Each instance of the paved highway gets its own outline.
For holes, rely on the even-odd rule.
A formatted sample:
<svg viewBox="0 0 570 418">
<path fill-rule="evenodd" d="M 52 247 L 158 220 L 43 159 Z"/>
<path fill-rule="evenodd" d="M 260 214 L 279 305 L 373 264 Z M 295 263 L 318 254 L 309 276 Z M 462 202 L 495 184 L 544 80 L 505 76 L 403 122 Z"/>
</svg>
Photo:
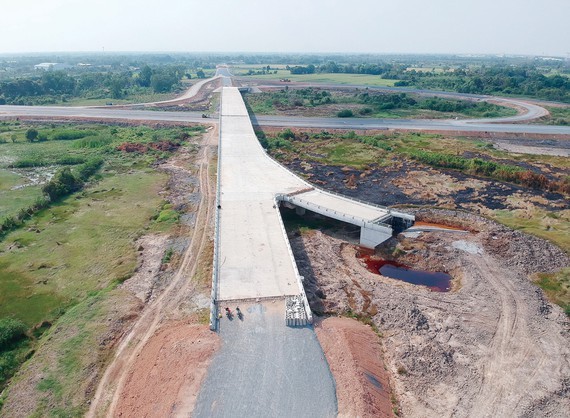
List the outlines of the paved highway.
<svg viewBox="0 0 570 418">
<path fill-rule="evenodd" d="M 454 120 L 385 119 L 345 118 L 320 118 L 277 116 L 251 116 L 253 125 L 267 126 L 309 128 L 344 129 L 362 130 L 369 129 L 397 129 L 451 131 L 514 133 L 543 134 L 557 134 L 570 135 L 570 127 L 566 126 L 491 123 L 487 120 L 470 121 Z"/>
<path fill-rule="evenodd" d="M 493 123 L 489 119 L 475 120 L 430 120 L 396 119 L 342 118 L 319 118 L 276 116 L 251 116 L 253 125 L 287 127 L 336 129 L 350 129 L 354 130 L 367 129 L 397 129 L 454 131 L 541 134 L 553 134 L 570 135 L 570 127 L 566 126 Z M 41 120 L 66 119 L 91 120 L 127 120 L 160 122 L 164 121 L 184 123 L 205 123 L 201 112 L 182 112 L 141 110 L 129 109 L 114 109 L 112 105 L 107 108 L 81 107 L 23 106 L 2 105 L 0 109 L 0 119 L 13 119 L 21 117 L 30 118 Z M 217 123 L 213 119 L 207 123 Z"/>
</svg>

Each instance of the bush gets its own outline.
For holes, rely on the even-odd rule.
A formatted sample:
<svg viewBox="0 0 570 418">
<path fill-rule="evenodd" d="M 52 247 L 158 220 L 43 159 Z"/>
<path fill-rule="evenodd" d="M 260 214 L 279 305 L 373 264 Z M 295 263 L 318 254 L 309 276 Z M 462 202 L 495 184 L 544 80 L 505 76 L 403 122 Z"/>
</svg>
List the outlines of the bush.
<svg viewBox="0 0 570 418">
<path fill-rule="evenodd" d="M 13 343 L 25 337 L 25 333 L 27 329 L 26 325 L 22 322 L 16 319 L 10 318 L 5 318 L 0 320 L 0 351 L 4 351 L 11 347 Z"/>
<path fill-rule="evenodd" d="M 80 189 L 82 185 L 81 180 L 75 177 L 71 172 L 69 168 L 65 168 L 62 170 L 58 171 L 50 181 L 42 187 L 42 192 L 48 196 L 51 202 L 55 202 L 72 193 Z"/>
<path fill-rule="evenodd" d="M 73 140 L 96 135 L 96 132 L 89 130 L 66 129 L 64 130 L 57 130 L 52 133 L 51 139 L 56 140 Z"/>
<path fill-rule="evenodd" d="M 65 156 L 60 158 L 55 161 L 55 164 L 60 165 L 76 165 L 85 163 L 85 159 L 82 157 L 69 156 Z"/>
<path fill-rule="evenodd" d="M 343 110 L 342 110 L 337 113 L 337 117 L 341 118 L 352 117 L 354 116 L 353 111 L 349 109 L 345 109 Z"/>
<path fill-rule="evenodd" d="M 25 135 L 26 139 L 30 142 L 32 142 L 38 138 L 39 132 L 35 129 L 31 128 L 27 130 Z"/>
<path fill-rule="evenodd" d="M 293 139 L 295 139 L 295 135 L 293 131 L 291 129 L 287 128 L 279 134 L 280 137 L 286 140 Z"/>
<path fill-rule="evenodd" d="M 79 179 L 83 181 L 87 181 L 103 164 L 103 158 L 93 158 L 78 167 L 76 171 L 76 174 Z"/>
</svg>

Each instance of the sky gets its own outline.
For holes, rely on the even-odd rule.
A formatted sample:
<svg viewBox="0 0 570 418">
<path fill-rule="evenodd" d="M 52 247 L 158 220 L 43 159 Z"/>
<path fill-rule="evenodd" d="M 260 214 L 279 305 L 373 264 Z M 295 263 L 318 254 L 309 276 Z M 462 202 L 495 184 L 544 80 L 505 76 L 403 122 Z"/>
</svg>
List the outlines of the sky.
<svg viewBox="0 0 570 418">
<path fill-rule="evenodd" d="M 262 1 L 257 0 L 0 0 L 0 53 L 101 51 L 236 52 L 416 53 L 513 54 L 558 56 L 567 57 L 570 53 L 570 0 L 301 0 Z"/>
</svg>

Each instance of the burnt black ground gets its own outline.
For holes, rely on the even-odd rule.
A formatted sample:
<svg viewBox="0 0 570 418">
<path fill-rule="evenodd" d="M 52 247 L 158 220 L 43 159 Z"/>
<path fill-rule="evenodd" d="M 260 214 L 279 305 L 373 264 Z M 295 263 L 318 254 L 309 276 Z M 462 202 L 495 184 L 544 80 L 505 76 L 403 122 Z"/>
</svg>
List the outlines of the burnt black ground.
<svg viewBox="0 0 570 418">
<path fill-rule="evenodd" d="M 397 179 L 406 179 L 409 171 L 414 170 L 420 171 L 428 169 L 424 166 L 410 162 L 400 160 L 392 166 L 373 166 L 366 173 L 365 178 L 359 178 L 364 171 L 351 168 L 322 164 L 314 161 L 310 161 L 311 169 L 307 171 L 303 168 L 302 159 L 295 159 L 291 161 L 282 161 L 283 164 L 296 173 L 304 177 L 309 176 L 308 181 L 319 187 L 373 203 L 387 206 L 402 205 L 425 205 L 432 206 L 438 204 L 438 199 L 426 199 L 419 196 L 411 196 L 405 193 L 393 182 Z M 458 171 L 450 170 L 443 171 L 429 168 L 431 172 L 442 173 L 453 178 L 459 183 L 475 178 L 485 183 L 486 187 L 484 191 L 468 188 L 446 195 L 441 198 L 451 198 L 458 209 L 469 209 L 474 205 L 479 204 L 491 210 L 502 209 L 512 209 L 507 200 L 509 196 L 522 194 L 528 199 L 539 197 L 546 199 L 548 203 L 533 203 L 537 207 L 553 211 L 557 211 L 568 207 L 569 201 L 561 194 L 530 189 L 514 184 L 500 182 L 484 178 L 470 176 Z M 355 188 L 348 188 L 346 183 L 352 175 L 357 182 Z"/>
</svg>

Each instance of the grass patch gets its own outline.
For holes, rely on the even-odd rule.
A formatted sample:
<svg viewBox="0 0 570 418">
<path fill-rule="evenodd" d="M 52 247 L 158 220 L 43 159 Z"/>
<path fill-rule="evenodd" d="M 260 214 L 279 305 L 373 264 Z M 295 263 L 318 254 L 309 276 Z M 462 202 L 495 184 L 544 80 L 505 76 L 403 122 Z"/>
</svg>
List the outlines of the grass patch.
<svg viewBox="0 0 570 418">
<path fill-rule="evenodd" d="M 151 171 L 145 172 L 140 171 L 125 175 L 105 177 L 97 186 L 87 190 L 79 199 L 70 197 L 37 215 L 33 221 L 34 229 L 41 231 L 17 230 L 7 235 L 2 246 L 3 251 L 0 255 L 0 317 L 13 314 L 31 326 L 45 319 L 53 319 L 52 312 L 61 306 L 83 298 L 89 291 L 103 287 L 114 281 L 123 279 L 131 274 L 136 264 L 136 251 L 131 244 L 148 222 L 160 200 L 157 194 L 164 184 L 165 176 Z M 20 248 L 14 249 L 15 242 Z"/>
<path fill-rule="evenodd" d="M 551 117 L 546 123 L 550 124 L 559 125 L 570 125 L 570 107 L 550 107 L 544 106 L 550 113 Z M 542 120 L 541 123 L 545 123 Z"/>
<path fill-rule="evenodd" d="M 18 389 L 20 384 L 28 385 L 36 380 L 33 376 L 39 373 L 42 377 L 34 387 L 28 386 L 28 400 L 35 408 L 30 416 L 56 416 L 75 417 L 84 416 L 89 406 L 88 399 L 92 389 L 98 378 L 94 371 L 102 370 L 109 359 L 112 352 L 106 349 L 113 339 L 107 339 L 115 321 L 136 309 L 138 302 L 129 293 L 111 286 L 86 298 L 68 310 L 61 317 L 39 342 L 32 363 L 28 362 L 8 390 L 8 401 L 10 401 L 10 391 Z"/>
<path fill-rule="evenodd" d="M 566 315 L 570 317 L 570 268 L 565 268 L 558 272 L 554 273 L 544 273 L 538 274 L 538 277 L 536 281 L 537 285 L 541 287 L 549 299 L 551 301 L 561 306 Z"/>
<path fill-rule="evenodd" d="M 33 204 L 37 198 L 41 197 L 42 194 L 40 185 L 27 185 L 29 184 L 24 177 L 16 173 L 6 170 L 0 169 L 0 221 L 7 217 L 16 215 L 21 208 L 26 208 Z"/>
<path fill-rule="evenodd" d="M 511 116 L 517 113 L 514 109 L 482 101 L 478 102 L 473 101 L 435 97 L 430 98 L 409 93 L 398 93 L 370 92 L 356 93 L 344 91 L 332 91 L 311 87 L 299 89 L 290 89 L 286 88 L 276 91 L 244 95 L 245 102 L 251 112 L 261 114 L 304 114 L 312 116 L 331 117 L 420 118 L 455 118 L 476 117 L 485 118 Z"/>
<path fill-rule="evenodd" d="M 272 72 L 276 70 L 271 70 L 269 74 L 261 75 L 253 75 L 252 78 L 259 79 L 273 80 L 288 79 L 292 81 L 301 82 L 330 83 L 344 85 L 352 84 L 357 85 L 380 86 L 394 86 L 395 80 L 382 79 L 379 75 L 355 74 L 338 73 L 336 74 L 330 73 L 302 74 L 292 74 L 287 70 L 281 68 L 276 69 L 277 73 Z M 231 72 L 238 76 L 244 76 L 250 68 L 239 67 L 231 67 Z"/>
<path fill-rule="evenodd" d="M 521 230 L 525 232 L 542 238 L 551 241 L 566 252 L 570 254 L 570 210 L 566 210 L 554 213 L 540 209 L 535 209 L 531 211 L 519 209 L 515 210 L 497 210 L 493 212 L 492 217 L 498 221 L 511 228 Z"/>
</svg>

